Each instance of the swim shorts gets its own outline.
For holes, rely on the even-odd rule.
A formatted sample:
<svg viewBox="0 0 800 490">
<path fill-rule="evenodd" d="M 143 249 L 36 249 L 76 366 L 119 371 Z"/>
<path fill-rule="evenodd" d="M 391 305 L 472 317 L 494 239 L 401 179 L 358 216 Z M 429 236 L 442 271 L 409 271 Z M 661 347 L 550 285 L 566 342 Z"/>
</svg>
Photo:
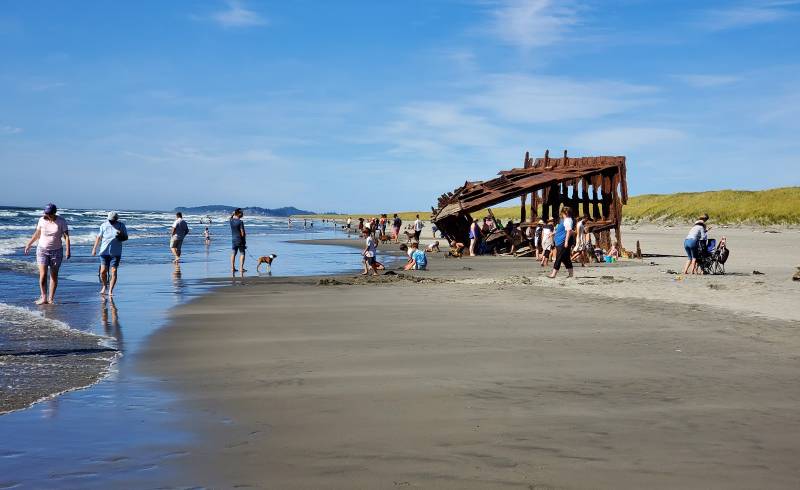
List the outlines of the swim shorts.
<svg viewBox="0 0 800 490">
<path fill-rule="evenodd" d="M 103 264 L 105 268 L 113 267 L 111 268 L 118 268 L 121 259 L 121 255 L 99 255 L 102 266 Z"/>
<path fill-rule="evenodd" d="M 232 251 L 235 252 L 239 252 L 243 254 L 244 254 L 247 247 L 243 244 L 238 244 L 234 243 L 233 245 L 232 243 Z"/>
<path fill-rule="evenodd" d="M 177 236 L 173 235 L 170 241 L 170 248 L 174 248 L 175 249 L 179 252 L 181 251 L 183 240 L 183 238 L 177 238 Z"/>
<path fill-rule="evenodd" d="M 63 260 L 63 247 L 55 250 L 45 250 L 37 247 L 36 254 L 36 260 L 38 265 L 44 265 L 59 268 Z"/>
</svg>

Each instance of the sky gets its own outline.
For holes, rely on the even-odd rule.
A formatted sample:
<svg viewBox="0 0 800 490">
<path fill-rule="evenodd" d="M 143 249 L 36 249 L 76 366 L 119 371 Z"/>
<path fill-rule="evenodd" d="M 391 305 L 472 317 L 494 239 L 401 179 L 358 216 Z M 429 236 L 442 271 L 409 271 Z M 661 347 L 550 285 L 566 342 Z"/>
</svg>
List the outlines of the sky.
<svg viewBox="0 0 800 490">
<path fill-rule="evenodd" d="M 0 205 L 15 205 L 139 209 L 171 209 L 176 206 L 214 204 L 273 207 L 293 205 L 308 210 L 349 212 L 429 209 L 440 195 L 470 180 L 490 179 L 500 170 L 521 166 L 526 150 L 535 156 L 568 150 L 570 156 L 626 155 L 631 195 L 721 189 L 759 189 L 800 184 L 800 0 L 685 1 L 681 0 L 548 0 L 262 1 L 248 0 L 84 2 L 5 0 L 0 5 Z"/>
</svg>

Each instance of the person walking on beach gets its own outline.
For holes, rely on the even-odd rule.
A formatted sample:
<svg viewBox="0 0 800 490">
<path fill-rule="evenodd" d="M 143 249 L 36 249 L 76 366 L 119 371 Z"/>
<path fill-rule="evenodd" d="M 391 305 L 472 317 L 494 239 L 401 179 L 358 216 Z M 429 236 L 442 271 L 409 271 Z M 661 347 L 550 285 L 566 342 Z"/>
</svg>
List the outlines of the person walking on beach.
<svg viewBox="0 0 800 490">
<path fill-rule="evenodd" d="M 478 219 L 475 219 L 471 225 L 469 233 L 470 244 L 469 248 L 470 256 L 474 257 L 476 255 L 480 240 L 481 234 L 479 223 Z"/>
<path fill-rule="evenodd" d="M 416 218 L 414 224 L 414 236 L 416 241 L 419 242 L 422 229 L 424 228 L 424 224 L 420 219 L 419 215 L 417 213 Z"/>
<path fill-rule="evenodd" d="M 392 231 L 393 235 L 392 237 L 395 243 L 398 243 L 399 239 L 399 235 L 401 228 L 402 224 L 402 220 L 396 212 L 393 216 L 392 227 Z"/>
<path fill-rule="evenodd" d="M 239 264 L 242 273 L 247 271 L 245 270 L 244 265 L 246 254 L 246 233 L 243 221 L 242 222 L 243 212 L 241 208 L 237 208 L 232 214 L 229 221 L 231 229 L 232 238 L 231 271 L 236 272 L 235 262 L 237 251 L 239 254 Z"/>
<path fill-rule="evenodd" d="M 363 234 L 366 237 L 365 248 L 362 253 L 363 257 L 364 271 L 362 275 L 368 275 L 371 271 L 373 275 L 379 275 L 376 265 L 377 241 L 366 227 Z"/>
<path fill-rule="evenodd" d="M 211 236 L 210 231 L 208 226 L 206 226 L 203 234 L 204 236 L 204 241 L 206 246 L 209 246 L 211 242 Z"/>
<path fill-rule="evenodd" d="M 709 215 L 705 214 L 697 218 L 684 241 L 684 248 L 687 255 L 687 262 L 684 269 L 683 274 L 697 274 L 697 261 L 699 253 L 699 247 L 701 242 L 707 238 L 706 221 Z"/>
<path fill-rule="evenodd" d="M 57 215 L 57 206 L 51 203 L 44 208 L 43 216 L 39 220 L 34 233 L 24 248 L 24 253 L 28 254 L 33 243 L 38 240 L 36 252 L 36 260 L 39 270 L 40 297 L 35 303 L 39 305 L 53 303 L 58 283 L 58 275 L 63 258 L 69 259 L 71 255 L 71 249 L 68 226 L 66 220 L 62 217 Z M 50 281 L 48 294 L 48 272 Z M 62 237 L 66 246 L 62 245 Z"/>
<path fill-rule="evenodd" d="M 94 243 L 91 254 L 93 256 L 97 255 L 98 245 L 100 245 L 100 276 L 101 286 L 100 295 L 103 296 L 108 292 L 109 297 L 113 297 L 114 288 L 117 282 L 118 274 L 118 268 L 120 263 L 122 251 L 122 243 L 128 239 L 128 234 L 124 223 L 119 220 L 119 215 L 116 211 L 108 212 L 107 220 L 100 225 L 99 231 Z"/>
<path fill-rule="evenodd" d="M 551 258 L 552 252 L 555 247 L 553 236 L 553 232 L 554 228 L 552 219 L 549 219 L 542 229 L 541 240 L 541 246 L 542 250 L 541 257 L 541 266 L 545 268 Z"/>
<path fill-rule="evenodd" d="M 548 277 L 555 278 L 562 264 L 564 265 L 568 273 L 568 277 L 573 277 L 573 268 L 571 260 L 571 248 L 573 244 L 573 232 L 574 224 L 571 208 L 566 207 L 562 209 L 560 222 L 557 226 L 554 233 L 554 241 L 557 253 L 552 272 Z"/>
<path fill-rule="evenodd" d="M 170 249 L 174 256 L 173 263 L 178 263 L 180 260 L 182 248 L 182 244 L 185 236 L 189 234 L 189 230 L 187 222 L 184 220 L 181 212 L 176 212 L 176 219 L 171 226 L 170 235 L 171 235 L 170 242 Z"/>
</svg>

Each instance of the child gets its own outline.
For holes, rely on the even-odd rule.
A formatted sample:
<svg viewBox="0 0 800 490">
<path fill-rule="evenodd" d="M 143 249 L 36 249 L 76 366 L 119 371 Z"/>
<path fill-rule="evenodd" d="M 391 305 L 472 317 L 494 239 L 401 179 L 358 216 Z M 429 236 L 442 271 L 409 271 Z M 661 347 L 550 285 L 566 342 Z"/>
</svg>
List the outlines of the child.
<svg viewBox="0 0 800 490">
<path fill-rule="evenodd" d="M 436 252 L 436 253 L 440 252 L 439 242 L 440 241 L 436 240 L 427 245 L 425 252 L 432 252 L 430 253 Z"/>
<path fill-rule="evenodd" d="M 544 267 L 547 265 L 550 258 L 551 252 L 555 247 L 554 244 L 553 230 L 554 230 L 553 220 L 551 218 L 543 228 L 541 237 L 542 245 L 542 251 L 541 266 Z"/>
<path fill-rule="evenodd" d="M 419 249 L 417 241 L 412 243 L 409 249 L 409 253 L 410 259 L 404 268 L 404 270 L 426 270 L 427 264 L 427 257 L 424 251 Z"/>
<path fill-rule="evenodd" d="M 364 265 L 364 271 L 361 275 L 368 275 L 371 270 L 373 275 L 379 275 L 376 265 L 376 260 L 377 242 L 368 229 L 364 228 L 363 233 L 366 238 L 365 250 L 362 253 L 364 257 L 363 261 Z"/>
<path fill-rule="evenodd" d="M 611 258 L 618 259 L 620 254 L 616 243 L 613 243 L 611 248 L 608 254 Z"/>
</svg>

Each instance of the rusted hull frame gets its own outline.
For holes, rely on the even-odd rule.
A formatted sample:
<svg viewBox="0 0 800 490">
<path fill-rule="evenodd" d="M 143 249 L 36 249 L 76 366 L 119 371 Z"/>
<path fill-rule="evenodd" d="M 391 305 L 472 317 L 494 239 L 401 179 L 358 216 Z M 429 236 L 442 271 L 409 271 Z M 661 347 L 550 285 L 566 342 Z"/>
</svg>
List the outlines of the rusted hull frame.
<svg viewBox="0 0 800 490">
<path fill-rule="evenodd" d="M 565 150 L 564 157 L 551 159 L 548 150 L 543 158 L 532 159 L 527 152 L 522 167 L 499 172 L 499 177 L 485 182 L 467 182 L 453 192 L 441 195 L 438 208 L 432 208 L 432 219 L 445 237 L 467 243 L 472 213 L 517 197 L 521 199 L 521 216 L 526 222 L 527 214 L 526 203 L 530 194 L 530 223 L 540 219 L 556 218 L 562 206 L 569 206 L 576 215 L 588 215 L 592 220 L 587 230 L 595 235 L 597 244 L 606 249 L 611 245 L 610 231 L 614 230 L 617 245 L 622 248 L 621 226 L 622 207 L 627 201 L 626 160 L 624 156 L 609 156 L 570 158 Z"/>
</svg>

